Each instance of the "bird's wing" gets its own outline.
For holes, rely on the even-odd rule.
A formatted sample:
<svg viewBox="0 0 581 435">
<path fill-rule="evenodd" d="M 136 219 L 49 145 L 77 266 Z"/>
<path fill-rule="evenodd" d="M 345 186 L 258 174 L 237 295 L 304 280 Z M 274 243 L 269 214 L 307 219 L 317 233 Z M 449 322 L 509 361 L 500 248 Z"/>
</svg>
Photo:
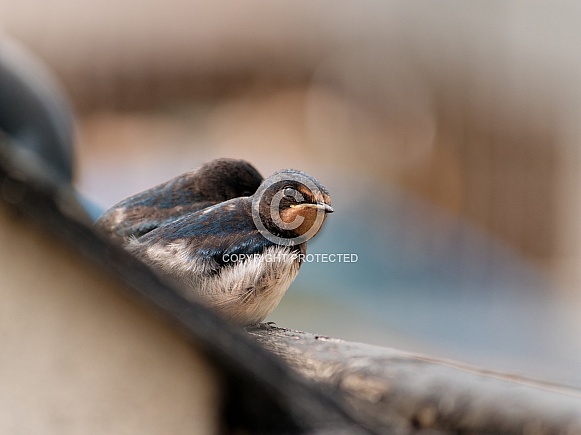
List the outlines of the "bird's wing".
<svg viewBox="0 0 581 435">
<path fill-rule="evenodd" d="M 140 237 L 160 226 L 196 211 L 201 210 L 230 198 L 253 194 L 264 179 L 250 163 L 241 160 L 225 159 L 216 159 L 181 175 L 128 198 L 113 206 L 100 217 L 96 223 L 98 230 L 108 237 L 122 244 L 132 237 Z"/>
<path fill-rule="evenodd" d="M 191 273 L 212 275 L 220 272 L 222 268 L 232 266 L 254 254 L 260 254 L 275 244 L 262 236 L 255 226 L 250 215 L 249 198 L 235 198 L 191 214 L 163 225 L 138 238 L 131 240 L 127 246 L 130 251 L 147 263 L 173 273 Z M 299 251 L 298 247 L 293 250 Z"/>
<path fill-rule="evenodd" d="M 127 200 L 120 203 L 105 212 L 98 220 L 95 224 L 98 230 L 107 236 L 120 242 L 124 242 L 131 237 L 140 237 L 160 226 L 172 221 L 180 218 L 190 213 L 206 208 L 215 204 L 214 202 L 204 201 L 190 203 L 186 205 L 167 208 L 160 208 L 155 205 L 139 204 L 132 203 L 132 198 L 128 198 Z M 156 198 L 151 198 L 152 202 Z"/>
<path fill-rule="evenodd" d="M 110 208 L 99 218 L 95 224 L 98 230 L 107 236 L 121 243 L 130 237 L 139 237 L 167 222 L 180 217 L 189 212 L 205 208 L 214 203 L 206 201 L 187 201 L 179 196 L 184 194 L 179 190 L 195 176 L 195 170 L 155 186 L 123 200 Z"/>
</svg>

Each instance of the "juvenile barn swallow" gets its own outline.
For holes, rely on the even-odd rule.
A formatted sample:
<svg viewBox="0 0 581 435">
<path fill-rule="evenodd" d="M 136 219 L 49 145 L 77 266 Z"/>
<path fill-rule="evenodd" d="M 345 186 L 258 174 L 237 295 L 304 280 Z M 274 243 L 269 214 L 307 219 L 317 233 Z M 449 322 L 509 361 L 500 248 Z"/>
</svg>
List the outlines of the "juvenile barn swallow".
<svg viewBox="0 0 581 435">
<path fill-rule="evenodd" d="M 224 317 L 238 324 L 247 325 L 260 322 L 276 307 L 296 276 L 306 253 L 306 241 L 318 233 L 327 214 L 332 212 L 328 190 L 311 176 L 303 172 L 294 170 L 281 170 L 265 180 L 254 195 L 234 198 L 192 213 L 162 225 L 139 237 L 134 237 L 127 243 L 126 248 L 156 271 L 164 279 L 183 291 L 185 297 L 200 301 L 214 308 Z"/>
<path fill-rule="evenodd" d="M 128 241 L 132 237 L 139 237 L 163 224 L 174 220 L 190 213 L 236 197 L 252 195 L 264 180 L 260 173 L 249 163 L 243 160 L 239 160 L 222 158 L 211 161 L 194 170 L 185 173 L 168 181 L 126 199 L 113 206 L 98 219 L 95 225 L 100 232 L 115 242 L 122 244 Z"/>
</svg>

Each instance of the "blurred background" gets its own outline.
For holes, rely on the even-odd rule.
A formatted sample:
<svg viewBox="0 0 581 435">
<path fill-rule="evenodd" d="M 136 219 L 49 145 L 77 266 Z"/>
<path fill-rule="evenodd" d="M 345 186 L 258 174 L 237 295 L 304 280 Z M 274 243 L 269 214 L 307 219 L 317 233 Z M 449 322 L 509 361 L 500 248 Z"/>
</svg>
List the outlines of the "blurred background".
<svg viewBox="0 0 581 435">
<path fill-rule="evenodd" d="M 0 30 L 33 51 L 57 75 L 77 114 L 76 181 L 78 189 L 96 205 L 95 214 L 130 195 L 218 157 L 245 158 L 267 176 L 280 168 L 298 168 L 313 174 L 329 188 L 336 212 L 328 219 L 321 234 L 309 244 L 309 253 L 357 253 L 357 263 L 307 263 L 276 311 L 267 319 L 285 326 L 346 339 L 416 351 L 581 387 L 581 223 L 580 217 L 581 120 L 581 5 L 572 2 L 555 4 L 543 2 L 439 2 L 315 0 L 311 2 L 135 0 L 0 0 Z"/>
</svg>

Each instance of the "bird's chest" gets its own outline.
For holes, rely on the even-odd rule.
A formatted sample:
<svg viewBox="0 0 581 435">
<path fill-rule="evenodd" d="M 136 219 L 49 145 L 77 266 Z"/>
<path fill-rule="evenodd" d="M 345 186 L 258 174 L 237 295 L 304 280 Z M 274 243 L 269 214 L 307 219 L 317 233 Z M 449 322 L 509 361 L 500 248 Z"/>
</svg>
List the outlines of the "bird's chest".
<svg viewBox="0 0 581 435">
<path fill-rule="evenodd" d="M 273 247 L 258 255 L 252 255 L 232 265 L 225 266 L 219 274 L 201 283 L 202 297 L 208 304 L 218 309 L 230 319 L 243 324 L 257 323 L 263 320 L 278 304 L 297 275 L 300 265 L 297 255 L 285 248 Z"/>
</svg>

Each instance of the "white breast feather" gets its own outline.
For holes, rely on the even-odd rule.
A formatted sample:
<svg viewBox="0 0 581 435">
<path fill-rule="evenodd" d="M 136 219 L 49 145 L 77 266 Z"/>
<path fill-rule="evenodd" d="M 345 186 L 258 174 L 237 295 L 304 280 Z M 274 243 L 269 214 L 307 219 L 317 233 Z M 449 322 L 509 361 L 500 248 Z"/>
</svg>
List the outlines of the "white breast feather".
<svg viewBox="0 0 581 435">
<path fill-rule="evenodd" d="M 263 320 L 278 304 L 298 274 L 299 264 L 289 253 L 286 247 L 275 246 L 269 247 L 260 255 L 253 256 L 236 265 L 223 267 L 219 274 L 213 275 L 208 274 L 218 266 L 212 259 L 193 259 L 187 253 L 184 242 L 176 242 L 165 245 L 144 246 L 137 240 L 133 240 L 125 247 L 160 272 L 163 277 L 181 289 L 185 297 L 202 302 L 214 308 L 222 315 L 230 320 L 243 325 L 254 324 Z"/>
</svg>

